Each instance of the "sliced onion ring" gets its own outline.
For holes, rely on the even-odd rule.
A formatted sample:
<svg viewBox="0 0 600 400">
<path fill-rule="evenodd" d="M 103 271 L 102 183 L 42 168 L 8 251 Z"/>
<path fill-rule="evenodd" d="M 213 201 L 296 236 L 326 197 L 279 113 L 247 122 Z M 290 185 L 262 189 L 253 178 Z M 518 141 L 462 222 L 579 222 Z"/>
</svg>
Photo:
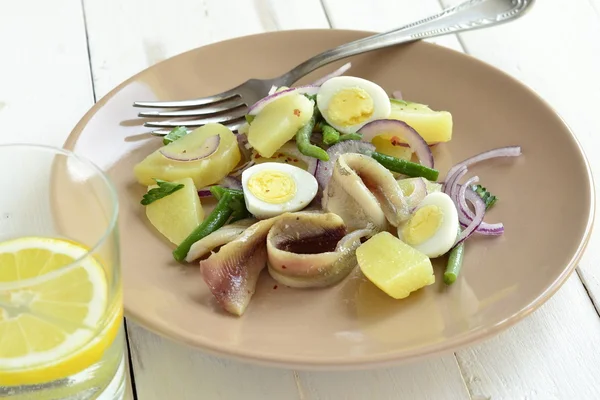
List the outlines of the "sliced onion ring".
<svg viewBox="0 0 600 400">
<path fill-rule="evenodd" d="M 246 134 L 238 133 L 236 137 L 238 143 L 238 147 L 245 160 L 249 160 L 251 157 L 252 153 L 248 147 L 248 141 L 247 136 Z"/>
<path fill-rule="evenodd" d="M 352 153 L 356 153 L 368 155 L 374 151 L 375 151 L 375 146 L 367 142 L 355 140 L 346 140 L 338 143 L 330 147 L 327 151 L 329 157 L 329 161 L 318 161 L 318 163 L 315 176 L 319 185 L 319 192 L 321 192 L 326 186 L 332 175 L 334 166 L 337 159 L 341 154 Z"/>
<path fill-rule="evenodd" d="M 337 69 L 331 73 L 326 75 L 313 83 L 312 85 L 317 86 L 321 86 L 323 83 L 332 78 L 343 75 L 345 72 L 351 68 L 351 63 L 349 62 Z"/>
<path fill-rule="evenodd" d="M 453 166 L 447 173 L 446 178 L 444 182 L 444 191 L 448 184 L 449 179 L 461 166 L 469 167 L 479 162 L 494 158 L 503 157 L 513 157 L 521 155 L 521 146 L 508 146 L 506 147 L 498 148 L 487 151 L 466 159 L 459 163 Z"/>
<path fill-rule="evenodd" d="M 241 181 L 231 176 L 227 176 L 222 179 L 222 180 L 218 182 L 218 185 L 226 188 L 242 190 L 242 186 Z"/>
<path fill-rule="evenodd" d="M 472 190 L 469 184 L 465 184 L 465 189 L 464 200 L 457 194 L 463 185 L 459 185 L 459 181 L 466 172 L 467 167 L 488 159 L 503 157 L 515 157 L 521 155 L 521 146 L 508 146 L 490 150 L 466 159 L 452 167 L 447 174 L 443 186 L 443 191 L 451 196 L 455 203 L 459 212 L 459 218 L 462 226 L 469 227 L 478 216 L 470 209 L 466 203 L 468 200 L 472 205 L 481 200 L 480 196 Z M 482 221 L 476 228 L 477 233 L 485 235 L 502 235 L 504 232 L 504 227 L 502 223 L 495 223 L 491 224 Z"/>
<path fill-rule="evenodd" d="M 473 184 L 479 182 L 479 176 L 473 176 L 463 185 L 455 185 L 457 207 L 459 212 L 459 220 L 462 213 L 463 218 L 466 219 L 465 224 L 469 225 L 475 217 L 475 215 L 468 206 L 466 198 L 466 192 L 469 187 Z"/>
<path fill-rule="evenodd" d="M 212 192 L 211 194 L 210 188 L 212 185 L 210 186 L 204 187 L 198 190 L 198 196 L 201 198 L 212 197 Z"/>
<path fill-rule="evenodd" d="M 434 160 L 431 150 L 424 139 L 411 127 L 403 121 L 388 119 L 381 119 L 367 123 L 357 132 L 363 136 L 363 140 L 369 142 L 375 137 L 384 134 L 390 134 L 400 137 L 406 141 L 410 147 L 416 154 L 421 164 L 430 168 L 434 168 Z"/>
<path fill-rule="evenodd" d="M 457 208 L 460 222 L 463 227 L 469 226 L 475 217 L 475 215 L 468 206 L 465 200 L 460 197 L 459 191 L 464 187 L 466 187 L 464 196 L 472 205 L 477 200 L 474 198 L 481 198 L 470 187 L 472 184 L 478 181 L 478 177 L 471 178 L 468 182 L 463 185 L 458 183 L 467 172 L 467 168 L 463 164 L 452 176 L 448 178 L 448 182 L 443 191 L 451 197 Z M 498 223 L 490 224 L 483 221 L 476 229 L 476 233 L 486 235 L 502 235 L 504 232 L 504 227 L 502 223 Z"/>
<path fill-rule="evenodd" d="M 394 99 L 401 100 L 403 99 L 401 91 L 397 90 L 392 92 L 392 98 Z"/>
<path fill-rule="evenodd" d="M 424 178 L 405 178 L 397 181 L 399 182 L 404 180 L 411 183 L 413 189 L 410 195 L 405 197 L 406 204 L 411 208 L 411 213 L 418 205 L 427 195 L 427 187 Z"/>
<path fill-rule="evenodd" d="M 188 162 L 200 160 L 209 157 L 217 151 L 220 143 L 220 135 L 214 135 L 208 137 L 198 149 L 190 150 L 174 151 L 167 146 L 158 151 L 165 157 L 171 160 L 183 162 Z"/>
<path fill-rule="evenodd" d="M 472 235 L 482 223 L 485 215 L 485 202 L 478 195 L 476 198 L 470 198 L 469 200 L 473 205 L 475 209 L 475 217 L 467 227 L 462 231 L 457 240 L 454 246 L 456 246 L 462 243 Z M 462 186 L 459 192 L 459 196 L 465 197 L 466 184 Z"/>
<path fill-rule="evenodd" d="M 231 189 L 235 189 L 242 190 L 242 185 L 240 181 L 234 177 L 230 176 L 227 176 L 220 181 L 215 185 L 210 185 L 202 188 L 198 190 L 198 197 L 203 198 L 212 197 L 213 195 L 209 188 L 217 185 Z"/>
<path fill-rule="evenodd" d="M 444 192 L 450 196 L 454 200 L 457 207 L 459 207 L 459 203 L 457 199 L 459 186 L 458 182 L 465 176 L 468 171 L 467 167 L 461 166 L 452 177 L 450 181 L 448 186 L 444 188 Z"/>
<path fill-rule="evenodd" d="M 280 98 L 298 93 L 303 94 L 313 95 L 317 93 L 320 87 L 312 85 L 303 86 L 292 88 L 287 89 L 282 91 L 276 92 L 260 100 L 253 105 L 249 107 L 247 115 L 257 115 L 265 106 L 269 104 L 275 100 Z"/>
<path fill-rule="evenodd" d="M 247 161 L 230 172 L 229 176 L 236 178 L 238 178 L 243 172 L 245 170 L 255 165 L 255 161 L 253 160 L 249 160 L 251 161 Z"/>
<path fill-rule="evenodd" d="M 489 235 L 496 236 L 504 234 L 504 226 L 501 222 L 497 223 L 490 224 L 483 221 L 479 226 L 476 231 L 478 233 L 484 235 Z M 474 199 L 481 197 L 470 188 L 468 188 L 466 192 L 466 199 L 472 203 L 477 200 Z"/>
<path fill-rule="evenodd" d="M 307 164 L 307 171 L 314 176 L 316 172 L 317 168 L 317 164 L 318 160 L 316 158 L 304 155 L 299 151 L 295 142 L 286 142 L 278 151 L 280 152 L 293 157 L 293 158 L 301 160 Z"/>
</svg>

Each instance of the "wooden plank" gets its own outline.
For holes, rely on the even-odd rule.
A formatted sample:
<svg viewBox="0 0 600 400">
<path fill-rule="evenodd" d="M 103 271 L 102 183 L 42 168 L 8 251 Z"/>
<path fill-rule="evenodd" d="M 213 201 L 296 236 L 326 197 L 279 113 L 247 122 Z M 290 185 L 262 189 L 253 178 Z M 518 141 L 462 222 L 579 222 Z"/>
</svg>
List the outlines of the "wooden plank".
<svg viewBox="0 0 600 400">
<path fill-rule="evenodd" d="M 457 352 L 457 356 L 469 390 L 474 399 L 538 399 L 595 398 L 600 390 L 598 383 L 591 375 L 581 371 L 593 371 L 599 360 L 597 348 L 598 326 L 597 317 L 576 274 L 569 282 L 549 303 L 530 318 L 493 340 L 470 349 Z M 510 73 L 535 89 L 561 113 L 577 134 L 589 156 L 598 146 L 594 106 L 600 103 L 600 80 L 596 72 L 600 69 L 600 44 L 594 38 L 600 37 L 599 10 L 600 0 L 569 2 L 568 6 L 558 0 L 538 2 L 526 18 L 506 25 L 460 35 L 461 42 L 469 53 Z M 376 0 L 358 5 L 338 0 L 325 0 L 336 27 L 343 28 L 359 25 L 363 29 L 383 30 L 388 28 L 398 20 L 392 12 L 395 7 L 409 12 L 416 2 L 391 2 Z M 600 274 L 594 266 L 600 256 L 599 236 L 594 234 L 579 270 L 591 295 L 600 298 Z M 600 160 L 590 157 L 596 176 L 600 171 Z M 578 21 L 569 25 L 568 34 L 556 26 L 564 26 L 565 21 Z M 454 5 L 462 0 L 443 0 L 444 7 Z M 388 11 L 372 11 L 372 18 L 363 18 L 371 9 Z M 430 8 L 435 9 L 435 2 L 431 2 Z"/>
<path fill-rule="evenodd" d="M 578 277 L 574 274 L 560 291 L 541 308 L 515 327 L 485 343 L 457 353 L 458 360 L 465 377 L 465 381 L 473 398 L 506 400 L 523 399 L 557 400 L 562 399 L 597 399 L 600 392 L 600 383 L 597 378 L 597 371 L 600 364 L 600 322 Z"/>
<path fill-rule="evenodd" d="M 162 400 L 166 399 L 191 400 L 204 399 L 219 400 L 239 399 L 258 400 L 271 399 L 277 393 L 290 400 L 298 398 L 295 379 L 291 371 L 254 366 L 220 358 L 205 355 L 188 347 L 168 341 L 128 321 L 128 329 L 138 398 L 146 400 Z"/>
<path fill-rule="evenodd" d="M 381 32 L 401 27 L 405 25 L 439 13 L 442 9 L 438 0 L 396 0 L 392 1 L 382 0 L 367 1 L 363 0 L 350 2 L 346 0 L 322 0 L 333 28 L 342 29 L 351 29 Z M 427 41 L 455 49 L 460 51 L 462 48 L 455 35 L 441 37 L 427 40 Z"/>
<path fill-rule="evenodd" d="M 135 400 L 133 386 L 133 381 L 130 373 L 132 372 L 130 361 L 129 362 L 130 357 L 130 353 L 129 346 L 126 346 L 125 351 L 125 364 L 127 381 L 126 382 L 126 388 L 123 400 Z"/>
<path fill-rule="evenodd" d="M 381 400 L 396 400 L 400 399 L 415 400 L 426 399 L 465 400 L 470 398 L 459 372 L 453 356 L 445 356 L 392 368 L 354 372 L 303 372 L 298 374 L 302 383 L 304 398 L 308 399 L 331 400 L 345 399 L 350 400 L 376 399 Z"/>
<path fill-rule="evenodd" d="M 156 63 L 172 56 L 200 46 L 223 40 L 245 35 L 281 29 L 324 28 L 327 24 L 319 0 L 302 1 L 298 0 L 282 2 L 277 0 L 176 0 L 166 3 L 162 0 L 106 1 L 84 0 L 95 88 L 98 100 L 118 84 L 132 75 Z"/>
<path fill-rule="evenodd" d="M 577 398 L 582 399 L 595 399 L 600 391 L 600 383 L 587 371 L 593 371 L 600 362 L 598 347 L 599 327 L 597 314 L 600 297 L 600 273 L 596 267 L 600 256 L 600 236 L 597 232 L 592 235 L 588 249 L 579 266 L 579 272 L 587 290 L 581 285 L 577 276 L 573 276 L 549 303 L 520 325 L 489 343 L 457 353 L 470 392 L 500 399 L 530 398 L 549 399 Z M 461 34 L 461 41 L 469 53 L 508 72 L 534 89 L 558 111 L 575 132 L 587 153 L 595 176 L 600 173 L 600 160 L 596 156 L 598 141 L 595 105 L 600 104 L 600 43 L 594 39 L 600 37 L 600 1 L 572 1 L 567 5 L 559 0 L 550 0 L 536 3 L 529 15 L 516 22 L 487 30 Z M 590 305 L 588 295 L 595 299 L 596 311 Z M 456 0 L 443 0 L 445 6 L 456 4 Z M 568 24 L 568 33 L 555 27 Z"/>
<path fill-rule="evenodd" d="M 74 125 L 93 103 L 84 27 L 80 3 L 69 0 L 58 0 L 51 2 L 40 0 L 32 0 L 27 2 L 3 2 L 0 7 L 0 52 L 2 59 L 0 78 L 0 143 L 21 142 L 61 146 Z"/>
<path fill-rule="evenodd" d="M 537 1 L 531 12 L 522 19 L 506 25 L 480 31 L 460 34 L 463 44 L 469 53 L 507 72 L 525 83 L 535 90 L 554 107 L 574 131 L 587 153 L 595 177 L 600 175 L 600 159 L 595 155 L 599 142 L 597 130 L 596 105 L 600 104 L 600 43 L 597 39 L 600 35 L 600 0 L 576 0 L 568 3 L 558 0 Z M 578 270 L 590 294 L 595 301 L 596 309 L 600 311 L 600 271 L 597 267 L 600 256 L 600 232 L 594 231 L 587 250 Z M 461 0 L 443 0 L 444 4 L 452 6 Z M 558 26 L 568 26 L 568 29 L 557 29 Z"/>
<path fill-rule="evenodd" d="M 0 5 L 0 38 L 0 53 L 4 55 L 0 77 L 0 125 L 2 129 L 0 144 L 20 142 L 62 146 L 73 126 L 93 103 L 93 97 L 82 7 L 80 3 L 69 0 L 58 0 L 51 2 L 43 0 L 32 0 L 28 2 L 17 2 Z M 128 378 L 125 399 L 134 399 Z M 33 27 L 36 29 L 23 29 L 23 27 Z"/>
</svg>

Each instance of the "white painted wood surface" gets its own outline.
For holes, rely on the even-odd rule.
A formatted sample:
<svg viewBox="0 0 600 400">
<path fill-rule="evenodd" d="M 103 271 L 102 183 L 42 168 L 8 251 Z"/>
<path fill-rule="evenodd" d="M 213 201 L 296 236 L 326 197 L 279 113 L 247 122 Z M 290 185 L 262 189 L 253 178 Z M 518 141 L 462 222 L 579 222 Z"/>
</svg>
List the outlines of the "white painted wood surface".
<svg viewBox="0 0 600 400">
<path fill-rule="evenodd" d="M 16 2 L 0 1 L 0 78 L 0 144 L 11 143 L 36 143 L 61 147 L 73 127 L 81 117 L 94 104 L 82 7 L 81 2 L 70 0 L 33 0 L 26 2 Z M 133 399 L 133 392 L 128 378 L 125 400 Z"/>
<path fill-rule="evenodd" d="M 524 322 L 487 343 L 457 352 L 456 356 L 469 393 L 474 398 L 511 399 L 600 399 L 600 382 L 585 373 L 589 370 L 598 370 L 600 361 L 598 316 L 578 276 L 574 274 L 556 296 Z M 600 37 L 600 1 L 573 1 L 547 0 L 538 2 L 527 17 L 506 25 L 458 35 L 461 47 L 449 46 L 479 58 L 511 74 L 536 90 L 562 115 L 573 129 L 590 156 L 597 144 L 594 104 L 600 104 L 600 78 L 597 73 L 600 68 L 600 44 L 591 38 Z M 338 16 L 339 24 L 332 19 L 335 28 L 347 28 L 359 22 L 364 28 L 374 30 L 383 25 L 388 30 L 398 19 L 403 24 L 403 10 L 411 10 L 411 17 L 421 18 L 442 8 L 436 0 L 420 1 L 422 10 L 416 10 L 415 2 L 408 0 L 389 1 L 372 0 L 369 7 L 356 6 L 362 16 L 359 21 L 352 21 L 355 7 L 342 0 L 325 0 L 330 13 Z M 596 261 L 600 255 L 598 244 L 600 237 L 597 232 L 592 238 L 587 252 L 579 269 L 588 290 L 600 298 L 599 274 Z M 590 157 L 596 177 L 600 175 L 600 159 Z M 442 0 L 443 6 L 457 5 L 462 0 Z"/>
<path fill-rule="evenodd" d="M 271 30 L 329 27 L 381 31 L 402 25 L 442 9 L 439 0 L 321 0 L 272 0 L 103 0 L 53 0 L 31 0 L 27 2 L 0 1 L 0 142 L 23 141 L 60 145 L 79 118 L 93 102 L 129 76 L 157 62 L 188 49 L 232 37 Z M 171 342 L 129 322 L 129 335 L 137 395 L 140 400 L 187 399 L 426 399 L 532 399 L 600 399 L 600 381 L 596 377 L 600 364 L 600 320 L 587 293 L 600 300 L 600 274 L 595 266 L 600 255 L 600 236 L 595 233 L 579 270 L 583 283 L 575 273 L 556 296 L 528 319 L 490 341 L 450 355 L 400 367 L 356 373 L 299 372 L 262 368 L 212 357 Z M 600 175 L 600 161 L 597 157 L 596 109 L 600 99 L 600 0 L 539 0 L 527 18 L 504 26 L 435 40 L 438 44 L 469 53 L 504 70 L 534 88 L 558 110 L 575 131 L 591 159 L 596 177 Z M 441 0 L 446 7 L 457 0 Z M 28 131 L 21 128 L 36 120 Z"/>
</svg>

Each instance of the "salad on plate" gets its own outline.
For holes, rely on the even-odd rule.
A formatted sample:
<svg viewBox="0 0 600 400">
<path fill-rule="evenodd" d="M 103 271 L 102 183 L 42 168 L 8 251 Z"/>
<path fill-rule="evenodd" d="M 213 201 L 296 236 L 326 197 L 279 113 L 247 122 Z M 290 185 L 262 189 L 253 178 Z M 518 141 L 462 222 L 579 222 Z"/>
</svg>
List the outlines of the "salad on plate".
<svg viewBox="0 0 600 400">
<path fill-rule="evenodd" d="M 222 308 L 233 315 L 241 316 L 248 306 L 264 268 L 277 283 L 294 288 L 325 288 L 341 282 L 358 266 L 365 277 L 392 298 L 401 299 L 436 281 L 431 259 L 446 256 L 445 285 L 456 281 L 462 265 L 465 243 L 473 235 L 499 236 L 505 231 L 502 223 L 484 222 L 486 210 L 495 205 L 497 198 L 478 183 L 477 175 L 465 179 L 471 165 L 493 158 L 520 156 L 521 147 L 511 146 L 489 150 L 458 163 L 440 180 L 431 148 L 452 140 L 453 117 L 448 111 L 434 111 L 426 105 L 404 100 L 399 92 L 388 93 L 376 83 L 362 78 L 341 75 L 349 68 L 349 64 L 312 85 L 272 88 L 268 96 L 249 107 L 244 124 L 235 132 L 220 124 L 208 124 L 191 131 L 179 126 L 163 138 L 164 145 L 136 165 L 134 171 L 137 182 L 149 188 L 141 202 L 153 227 L 174 245 L 173 256 L 179 262 L 198 263 L 204 281 Z"/>
</svg>

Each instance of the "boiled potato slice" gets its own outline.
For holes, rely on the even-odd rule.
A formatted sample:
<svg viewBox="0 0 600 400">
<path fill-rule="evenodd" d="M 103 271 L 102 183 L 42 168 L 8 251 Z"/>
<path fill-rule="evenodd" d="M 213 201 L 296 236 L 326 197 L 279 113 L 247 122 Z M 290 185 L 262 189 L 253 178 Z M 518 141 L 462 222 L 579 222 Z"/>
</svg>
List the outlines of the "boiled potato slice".
<svg viewBox="0 0 600 400">
<path fill-rule="evenodd" d="M 380 153 L 401 159 L 410 160 L 412 156 L 412 152 L 411 148 L 405 145 L 403 146 L 401 142 L 394 137 L 389 137 L 381 135 L 375 137 L 371 140 L 372 144 L 376 147 L 376 151 Z"/>
<path fill-rule="evenodd" d="M 453 122 L 452 115 L 446 111 L 433 111 L 427 106 L 422 104 L 392 100 L 391 103 L 392 107 L 389 119 L 400 120 L 408 124 L 420 134 L 428 144 L 431 144 L 450 141 L 452 137 Z"/>
<path fill-rule="evenodd" d="M 173 243 L 177 245 L 181 243 L 204 219 L 204 213 L 198 193 L 193 181 L 191 178 L 185 178 L 172 183 L 184 184 L 183 188 L 146 206 L 146 213 L 147 217 L 153 226 L 162 234 Z M 157 186 L 150 186 L 149 190 Z"/>
<path fill-rule="evenodd" d="M 410 293 L 435 282 L 431 261 L 427 256 L 403 242 L 388 232 L 382 232 L 373 236 L 359 247 L 356 251 L 357 260 L 361 270 L 367 278 L 388 295 L 396 299 L 406 298 Z"/>
<path fill-rule="evenodd" d="M 277 150 L 296 135 L 297 131 L 309 121 L 312 116 L 314 107 L 313 102 L 303 95 L 295 93 L 273 101 L 262 109 L 254 119 L 250 125 L 248 132 L 248 140 L 251 146 L 263 157 L 269 158 L 273 156 Z"/>
<path fill-rule="evenodd" d="M 236 137 L 230 129 L 220 124 L 207 124 L 191 132 L 182 138 L 171 143 L 164 147 L 171 149 L 177 152 L 187 149 L 191 151 L 203 145 L 207 138 L 216 135 L 221 136 L 218 148 L 214 153 L 204 159 L 193 161 L 177 161 L 167 158 L 157 150 L 148 156 L 134 167 L 134 173 L 139 183 L 146 186 L 154 185 L 154 178 L 171 181 L 187 178 L 191 178 L 198 189 L 216 183 L 229 174 L 236 166 L 241 158 Z"/>
</svg>

